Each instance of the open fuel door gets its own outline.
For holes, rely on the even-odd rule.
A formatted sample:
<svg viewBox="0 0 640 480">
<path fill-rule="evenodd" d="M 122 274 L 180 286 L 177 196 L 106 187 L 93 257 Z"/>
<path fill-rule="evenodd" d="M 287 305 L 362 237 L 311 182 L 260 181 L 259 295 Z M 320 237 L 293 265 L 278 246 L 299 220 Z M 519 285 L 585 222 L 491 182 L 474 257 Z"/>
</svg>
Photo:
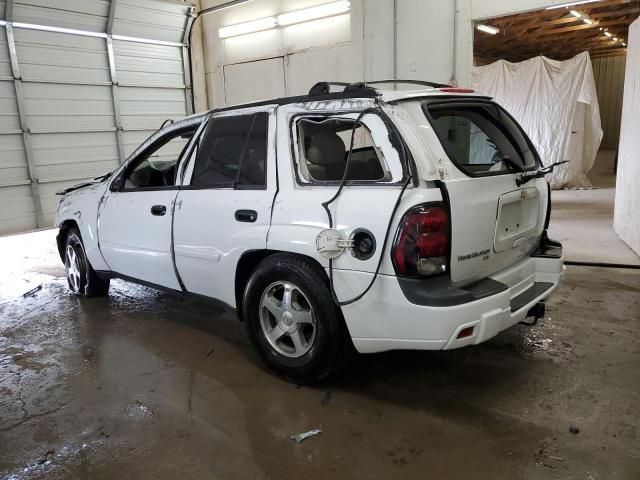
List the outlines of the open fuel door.
<svg viewBox="0 0 640 480">
<path fill-rule="evenodd" d="M 537 179 L 521 186 L 516 186 L 516 180 L 525 172 L 538 169 L 539 162 L 535 149 L 515 120 L 496 104 L 487 100 L 465 99 L 424 102 L 423 109 L 432 124 L 446 155 L 456 167 L 445 183 L 451 211 L 451 245 L 450 274 L 453 282 L 464 284 L 486 277 L 511 265 L 528 255 L 536 248 L 543 230 L 547 205 L 546 184 L 545 179 Z"/>
</svg>

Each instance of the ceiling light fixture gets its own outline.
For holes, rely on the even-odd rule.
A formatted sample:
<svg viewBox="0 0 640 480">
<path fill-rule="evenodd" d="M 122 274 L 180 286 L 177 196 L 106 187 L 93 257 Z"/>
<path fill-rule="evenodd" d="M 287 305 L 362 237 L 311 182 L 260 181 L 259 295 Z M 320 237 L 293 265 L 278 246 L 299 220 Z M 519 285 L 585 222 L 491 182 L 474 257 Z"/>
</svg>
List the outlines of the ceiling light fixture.
<svg viewBox="0 0 640 480">
<path fill-rule="evenodd" d="M 575 10 L 571 10 L 570 13 L 573 16 L 577 18 L 581 18 L 583 14 Z"/>
<path fill-rule="evenodd" d="M 572 6 L 579 5 L 596 2 L 602 0 L 584 0 L 580 1 L 577 1 L 573 2 L 565 3 L 558 5 L 547 7 L 546 10 L 550 10 L 555 9 L 568 7 Z"/>
<path fill-rule="evenodd" d="M 350 1 L 346 0 L 341 0 L 313 7 L 281 14 L 277 18 L 278 25 L 285 26 L 338 15 L 350 11 Z"/>
<path fill-rule="evenodd" d="M 476 26 L 477 30 L 493 35 L 494 35 L 500 32 L 500 29 L 490 26 L 482 24 L 479 24 Z"/>
<path fill-rule="evenodd" d="M 612 34 L 610 32 L 606 31 L 605 30 L 604 35 L 608 37 L 612 37 Z"/>
<path fill-rule="evenodd" d="M 583 18 L 582 20 L 585 24 L 592 25 L 594 24 L 594 21 L 591 19 L 587 18 Z"/>
<path fill-rule="evenodd" d="M 277 25 L 276 17 L 268 17 L 260 19 L 228 26 L 223 27 L 219 29 L 219 38 L 226 38 L 272 29 Z"/>
<path fill-rule="evenodd" d="M 626 43 L 624 42 L 622 42 L 622 46 L 626 47 Z"/>
<path fill-rule="evenodd" d="M 612 40 L 616 42 L 619 40 L 617 37 L 613 37 L 613 39 Z"/>
<path fill-rule="evenodd" d="M 349 0 L 340 0 L 333 2 L 295 11 L 283 13 L 275 17 L 269 17 L 233 25 L 222 27 L 218 30 L 220 38 L 227 38 L 252 33 L 268 30 L 280 26 L 286 26 L 339 15 L 350 11 L 351 4 Z"/>
</svg>

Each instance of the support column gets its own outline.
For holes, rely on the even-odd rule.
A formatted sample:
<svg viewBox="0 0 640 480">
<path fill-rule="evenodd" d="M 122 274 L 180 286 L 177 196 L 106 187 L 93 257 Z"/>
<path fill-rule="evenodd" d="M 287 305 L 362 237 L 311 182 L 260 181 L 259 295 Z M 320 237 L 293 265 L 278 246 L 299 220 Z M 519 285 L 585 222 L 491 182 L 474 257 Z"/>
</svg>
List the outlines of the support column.
<svg viewBox="0 0 640 480">
<path fill-rule="evenodd" d="M 113 22 L 114 22 L 117 0 L 111 0 L 106 31 L 106 41 L 108 61 L 112 86 L 112 101 L 114 116 L 114 121 L 116 129 L 116 139 L 120 164 L 124 163 L 126 159 L 126 155 L 124 147 L 124 143 L 123 128 L 121 120 L 120 107 L 120 102 L 118 88 L 118 84 L 112 35 L 113 31 Z"/>
<path fill-rule="evenodd" d="M 5 15 L 7 43 L 8 46 L 15 91 L 18 112 L 22 134 L 23 142 L 27 165 L 27 172 L 29 177 L 31 190 L 36 218 L 36 225 L 38 229 L 44 227 L 44 221 L 41 200 L 39 190 L 39 180 L 36 174 L 31 141 L 31 134 L 28 124 L 26 115 L 22 81 L 17 54 L 13 29 L 13 0 L 6 0 L 6 6 Z"/>
<path fill-rule="evenodd" d="M 191 45 L 190 42 L 189 33 L 193 27 L 193 23 L 196 17 L 195 8 L 191 7 L 187 21 L 182 43 L 184 44 L 181 49 L 183 66 L 185 90 L 186 111 L 188 116 L 194 113 L 193 88 L 192 83 L 190 62 L 189 59 Z"/>
</svg>

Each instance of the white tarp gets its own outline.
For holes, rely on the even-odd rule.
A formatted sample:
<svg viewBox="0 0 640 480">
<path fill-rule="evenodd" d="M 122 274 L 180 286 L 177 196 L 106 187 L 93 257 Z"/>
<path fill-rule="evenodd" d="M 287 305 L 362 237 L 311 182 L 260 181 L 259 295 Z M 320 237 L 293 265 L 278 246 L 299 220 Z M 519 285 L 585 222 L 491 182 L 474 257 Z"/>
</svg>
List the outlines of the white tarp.
<svg viewBox="0 0 640 480">
<path fill-rule="evenodd" d="M 592 166 L 603 135 L 592 65 L 588 53 L 584 52 L 566 61 L 557 61 L 541 56 L 518 63 L 512 63 L 502 60 L 480 67 L 474 67 L 472 74 L 473 88 L 490 95 L 516 118 L 535 145 L 545 166 L 568 159 L 569 163 L 556 167 L 555 171 L 547 177 L 554 189 L 566 187 L 592 187 L 587 175 Z"/>
<path fill-rule="evenodd" d="M 619 151 L 619 159 L 616 180 L 615 206 L 613 226 L 620 238 L 626 243 L 640 256 L 640 191 L 639 187 L 640 171 L 639 150 L 640 152 L 640 136 L 638 132 L 638 123 L 640 108 L 640 19 L 636 19 L 629 28 L 626 64 Z"/>
</svg>

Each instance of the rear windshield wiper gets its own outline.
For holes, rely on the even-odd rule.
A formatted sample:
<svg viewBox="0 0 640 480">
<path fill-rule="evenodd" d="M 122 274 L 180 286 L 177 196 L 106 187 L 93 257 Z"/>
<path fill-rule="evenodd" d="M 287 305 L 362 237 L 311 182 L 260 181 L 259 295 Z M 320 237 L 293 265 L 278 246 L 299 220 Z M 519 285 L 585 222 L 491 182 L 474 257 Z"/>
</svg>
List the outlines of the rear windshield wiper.
<svg viewBox="0 0 640 480">
<path fill-rule="evenodd" d="M 525 184 L 531 180 L 538 178 L 542 178 L 553 171 L 556 166 L 563 164 L 568 163 L 568 159 L 564 161 L 557 162 L 545 167 L 540 169 L 535 172 L 527 174 L 528 173 L 523 173 L 520 177 L 516 179 L 516 185 L 520 186 Z"/>
</svg>

